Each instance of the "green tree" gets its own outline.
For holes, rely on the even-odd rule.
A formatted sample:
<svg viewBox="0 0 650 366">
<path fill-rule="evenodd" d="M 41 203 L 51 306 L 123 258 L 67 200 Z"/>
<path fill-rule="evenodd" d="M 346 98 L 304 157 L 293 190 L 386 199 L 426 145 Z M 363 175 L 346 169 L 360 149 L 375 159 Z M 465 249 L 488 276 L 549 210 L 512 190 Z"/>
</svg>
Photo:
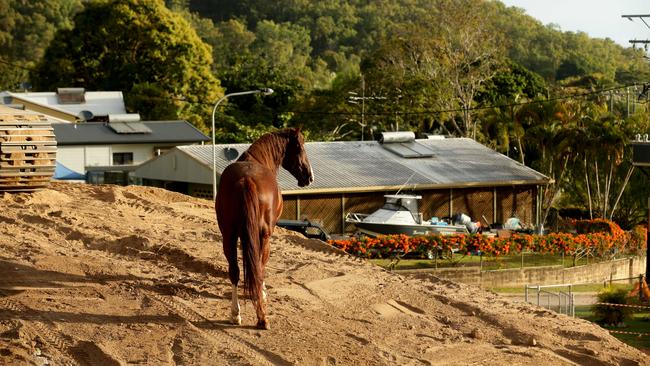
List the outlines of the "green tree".
<svg viewBox="0 0 650 366">
<path fill-rule="evenodd" d="M 20 83 L 29 81 L 28 72 L 42 57 L 47 46 L 58 29 L 68 29 L 72 27 L 71 17 L 82 8 L 81 0 L 46 0 L 38 1 L 4 0 L 0 2 L 0 90 L 12 90 L 17 89 Z"/>
<path fill-rule="evenodd" d="M 167 9 L 161 0 L 119 0 L 91 2 L 74 19 L 75 29 L 59 31 L 33 75 L 35 89 L 50 90 L 57 87 L 77 86 L 98 90 L 119 90 L 126 91 L 128 109 L 134 110 L 139 106 L 138 102 L 151 97 L 153 90 L 161 102 L 169 106 L 171 100 L 176 109 L 168 115 L 161 115 L 161 109 L 155 110 L 150 117 L 150 110 L 136 110 L 146 117 L 184 118 L 206 132 L 212 104 L 223 94 L 218 81 L 209 70 L 212 60 L 210 49 L 183 18 Z M 172 110 L 166 107 L 162 110 Z"/>
</svg>

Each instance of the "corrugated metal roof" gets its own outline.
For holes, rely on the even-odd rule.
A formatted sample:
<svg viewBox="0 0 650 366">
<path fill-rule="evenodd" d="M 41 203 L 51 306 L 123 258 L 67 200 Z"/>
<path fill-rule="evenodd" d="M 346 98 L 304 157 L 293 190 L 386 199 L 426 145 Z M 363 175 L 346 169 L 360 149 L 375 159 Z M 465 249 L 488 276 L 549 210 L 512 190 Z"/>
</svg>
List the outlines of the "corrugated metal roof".
<svg viewBox="0 0 650 366">
<path fill-rule="evenodd" d="M 7 94 L 20 99 L 45 106 L 77 116 L 82 111 L 88 111 L 92 112 L 94 116 L 106 116 L 110 114 L 125 114 L 126 110 L 122 92 L 118 91 L 86 91 L 84 95 L 85 102 L 77 104 L 60 104 L 56 92 L 8 92 Z"/>
<path fill-rule="evenodd" d="M 389 151 L 376 141 L 358 142 L 306 142 L 307 153 L 315 173 L 315 182 L 308 187 L 302 188 L 298 187 L 295 179 L 285 170 L 281 168 L 278 179 L 284 192 L 305 192 L 355 190 L 384 190 L 399 187 L 405 184 L 405 188 L 427 188 L 535 184 L 546 184 L 550 181 L 548 177 L 468 138 L 451 138 L 436 140 L 416 140 L 433 151 L 433 156 L 414 159 L 403 158 Z M 212 166 L 212 145 L 202 146 L 180 146 L 179 149 L 209 168 Z M 234 148 L 241 154 L 250 144 L 223 144 L 216 146 L 217 152 L 216 170 L 219 174 L 232 162 L 225 159 L 224 148 Z"/>
<path fill-rule="evenodd" d="M 107 123 L 93 122 L 71 124 L 63 123 L 56 123 L 52 125 L 55 133 L 58 145 L 122 144 L 145 143 L 192 143 L 209 141 L 210 139 L 189 123 L 185 121 L 146 121 L 144 122 L 137 122 L 144 125 L 151 130 L 151 133 L 141 134 L 119 134 L 109 127 Z"/>
</svg>

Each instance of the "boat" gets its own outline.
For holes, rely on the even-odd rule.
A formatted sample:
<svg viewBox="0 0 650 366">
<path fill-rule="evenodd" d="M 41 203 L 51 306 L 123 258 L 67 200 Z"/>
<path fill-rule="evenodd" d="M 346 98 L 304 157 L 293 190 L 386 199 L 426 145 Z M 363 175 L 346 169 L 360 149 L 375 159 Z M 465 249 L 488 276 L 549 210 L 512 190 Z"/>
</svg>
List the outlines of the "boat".
<svg viewBox="0 0 650 366">
<path fill-rule="evenodd" d="M 374 237 L 382 235 L 389 235 L 404 234 L 410 236 L 468 234 L 470 233 L 465 225 L 456 225 L 434 218 L 425 221 L 422 214 L 418 210 L 418 202 L 422 197 L 418 195 L 400 194 L 393 195 L 384 195 L 385 203 L 381 208 L 370 214 L 354 213 L 347 213 L 345 220 L 348 223 L 354 224 L 361 233 Z"/>
</svg>

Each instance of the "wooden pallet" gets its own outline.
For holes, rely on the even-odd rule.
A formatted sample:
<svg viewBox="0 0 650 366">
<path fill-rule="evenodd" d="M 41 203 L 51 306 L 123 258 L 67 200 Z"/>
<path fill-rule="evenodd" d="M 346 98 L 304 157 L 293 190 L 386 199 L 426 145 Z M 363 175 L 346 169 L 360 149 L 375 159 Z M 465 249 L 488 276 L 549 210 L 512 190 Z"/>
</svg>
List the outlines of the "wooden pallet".
<svg viewBox="0 0 650 366">
<path fill-rule="evenodd" d="M 12 192 L 33 191 L 47 187 L 54 175 L 57 148 L 56 139 L 50 121 L 43 115 L 17 110 L 13 111 L 3 108 L 0 112 L 0 192 Z"/>
</svg>

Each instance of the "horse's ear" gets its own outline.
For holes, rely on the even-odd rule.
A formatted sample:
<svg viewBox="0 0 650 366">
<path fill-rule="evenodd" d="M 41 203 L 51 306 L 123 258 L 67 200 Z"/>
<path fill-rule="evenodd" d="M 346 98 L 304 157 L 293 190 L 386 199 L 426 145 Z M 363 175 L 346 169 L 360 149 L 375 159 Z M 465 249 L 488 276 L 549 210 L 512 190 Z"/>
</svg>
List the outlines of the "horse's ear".
<svg viewBox="0 0 650 366">
<path fill-rule="evenodd" d="M 297 129 L 295 129 L 297 133 L 300 133 L 303 128 L 303 124 L 301 124 L 297 127 L 295 128 Z"/>
</svg>

